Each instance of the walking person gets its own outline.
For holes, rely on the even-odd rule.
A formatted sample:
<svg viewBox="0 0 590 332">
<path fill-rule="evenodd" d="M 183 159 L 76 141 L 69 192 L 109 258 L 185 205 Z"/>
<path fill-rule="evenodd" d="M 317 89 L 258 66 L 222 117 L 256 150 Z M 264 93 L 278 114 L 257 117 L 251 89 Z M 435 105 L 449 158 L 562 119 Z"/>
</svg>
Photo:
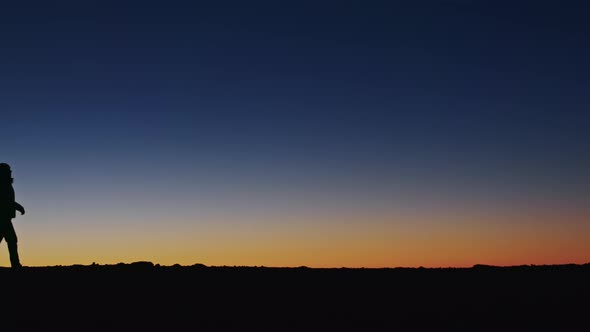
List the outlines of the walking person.
<svg viewBox="0 0 590 332">
<path fill-rule="evenodd" d="M 13 184 L 12 172 L 10 166 L 5 163 L 0 163 L 0 242 L 5 239 L 8 247 L 11 265 L 12 268 L 20 268 L 21 264 L 19 259 L 17 241 L 18 241 L 17 236 L 12 223 L 12 219 L 16 217 L 16 211 L 19 211 L 23 216 L 25 213 L 24 207 L 15 201 L 15 194 Z"/>
</svg>

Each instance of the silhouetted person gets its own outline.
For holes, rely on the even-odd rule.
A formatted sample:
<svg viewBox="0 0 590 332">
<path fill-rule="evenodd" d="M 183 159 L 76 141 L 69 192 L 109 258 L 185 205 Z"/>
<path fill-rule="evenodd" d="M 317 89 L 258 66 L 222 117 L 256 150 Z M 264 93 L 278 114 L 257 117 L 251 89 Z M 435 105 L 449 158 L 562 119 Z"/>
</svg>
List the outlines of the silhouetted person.
<svg viewBox="0 0 590 332">
<path fill-rule="evenodd" d="M 4 239 L 6 239 L 12 268 L 20 268 L 21 266 L 18 254 L 17 241 L 17 236 L 12 223 L 12 219 L 16 217 L 16 211 L 19 211 L 23 216 L 25 213 L 24 207 L 15 201 L 15 193 L 13 187 L 12 171 L 9 165 L 4 163 L 0 163 L 0 242 Z"/>
</svg>

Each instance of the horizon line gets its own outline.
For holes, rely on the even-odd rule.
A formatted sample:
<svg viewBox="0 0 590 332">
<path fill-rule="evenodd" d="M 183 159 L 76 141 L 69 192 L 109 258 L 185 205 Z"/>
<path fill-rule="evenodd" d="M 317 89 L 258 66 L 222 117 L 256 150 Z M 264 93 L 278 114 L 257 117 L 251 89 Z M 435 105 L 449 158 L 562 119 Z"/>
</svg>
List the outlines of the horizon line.
<svg viewBox="0 0 590 332">
<path fill-rule="evenodd" d="M 79 263 L 67 265 L 24 265 L 25 268 L 48 268 L 71 267 L 98 267 L 127 266 L 159 267 L 166 268 L 177 268 L 181 267 L 186 268 L 256 268 L 283 269 L 312 269 L 316 270 L 337 269 L 355 269 L 372 270 L 395 269 L 462 269 L 485 268 L 506 268 L 529 267 L 549 267 L 572 266 L 590 266 L 590 261 L 583 263 L 567 263 L 545 264 L 524 264 L 510 265 L 474 264 L 470 266 L 396 266 L 374 267 L 353 267 L 349 266 L 317 267 L 312 267 L 304 265 L 294 266 L 277 266 L 255 265 L 209 265 L 198 263 L 187 265 L 176 263 L 171 265 L 167 265 L 156 263 L 150 261 L 140 260 L 141 261 L 110 263 L 98 263 L 94 262 L 90 264 L 83 264 Z M 10 266 L 0 266 L 0 268 L 10 269 Z"/>
</svg>

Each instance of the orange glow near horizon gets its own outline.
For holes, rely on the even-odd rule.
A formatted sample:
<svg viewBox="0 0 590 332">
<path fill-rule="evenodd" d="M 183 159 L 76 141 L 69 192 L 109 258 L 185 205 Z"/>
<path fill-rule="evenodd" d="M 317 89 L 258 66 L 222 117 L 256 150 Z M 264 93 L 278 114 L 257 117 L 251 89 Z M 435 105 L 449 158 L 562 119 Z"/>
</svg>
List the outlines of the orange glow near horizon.
<svg viewBox="0 0 590 332">
<path fill-rule="evenodd" d="M 203 223 L 174 223 L 184 225 L 170 228 L 165 224 L 149 224 L 141 226 L 131 221 L 92 228 L 72 227 L 68 230 L 16 222 L 23 263 L 30 266 L 44 266 L 82 264 L 113 264 L 121 262 L 148 261 L 163 265 L 189 265 L 200 263 L 210 266 L 329 267 L 364 267 L 369 268 L 392 267 L 467 267 L 477 264 L 484 264 L 505 266 L 533 264 L 537 265 L 574 263 L 579 264 L 590 262 L 590 244 L 587 240 L 590 226 L 583 224 L 584 216 L 570 216 L 567 222 L 546 216 L 532 224 L 522 220 L 480 221 L 461 220 L 447 221 L 439 219 L 439 223 L 428 223 L 429 227 L 419 226 L 412 220 L 401 221 L 386 217 L 370 222 L 352 218 L 339 223 L 330 220 L 298 222 L 290 222 L 285 224 L 221 222 L 209 220 Z M 7 252 L 0 265 L 8 265 Z"/>
</svg>

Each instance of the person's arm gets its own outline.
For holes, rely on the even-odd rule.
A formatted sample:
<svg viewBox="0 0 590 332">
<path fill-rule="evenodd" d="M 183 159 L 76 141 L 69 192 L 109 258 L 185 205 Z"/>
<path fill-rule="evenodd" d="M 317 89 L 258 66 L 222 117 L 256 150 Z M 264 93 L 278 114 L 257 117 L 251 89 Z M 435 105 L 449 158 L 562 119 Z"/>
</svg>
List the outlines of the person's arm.
<svg viewBox="0 0 590 332">
<path fill-rule="evenodd" d="M 25 210 L 23 206 L 20 204 L 16 202 L 14 203 L 15 207 L 15 210 L 20 212 L 22 216 L 23 215 L 25 214 Z"/>
</svg>

